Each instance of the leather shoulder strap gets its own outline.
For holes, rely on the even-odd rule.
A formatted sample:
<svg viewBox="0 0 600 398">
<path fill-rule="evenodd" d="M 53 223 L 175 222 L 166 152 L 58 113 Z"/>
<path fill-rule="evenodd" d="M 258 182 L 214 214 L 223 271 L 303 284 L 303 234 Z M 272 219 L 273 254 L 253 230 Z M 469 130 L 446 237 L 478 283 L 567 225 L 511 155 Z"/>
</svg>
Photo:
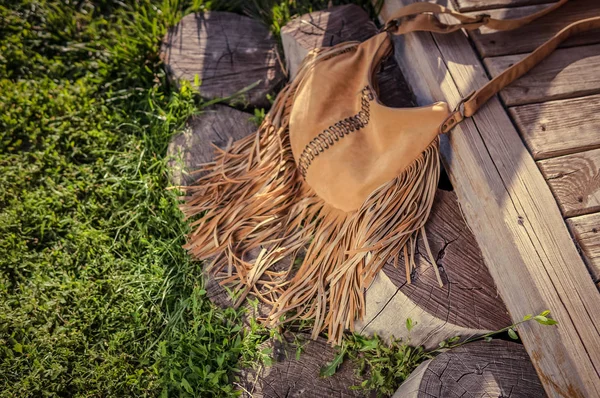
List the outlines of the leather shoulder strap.
<svg viewBox="0 0 600 398">
<path fill-rule="evenodd" d="M 537 12 L 521 18 L 501 20 L 492 18 L 487 14 L 479 14 L 475 16 L 460 13 L 442 6 L 438 4 L 426 2 L 418 2 L 410 4 L 397 10 L 387 21 L 384 30 L 394 34 L 399 35 L 417 31 L 424 31 L 438 33 L 449 33 L 457 31 L 461 29 L 472 30 L 477 29 L 482 26 L 497 30 L 510 30 L 518 28 L 527 24 L 543 16 L 567 3 L 569 0 L 560 0 Z M 437 16 L 443 14 L 448 15 L 459 21 L 455 24 L 448 24 L 442 23 Z"/>
<path fill-rule="evenodd" d="M 462 29 L 471 30 L 484 26 L 497 30 L 512 30 L 525 25 L 543 16 L 565 4 L 569 0 L 560 0 L 538 12 L 519 19 L 505 20 L 492 19 L 488 14 L 481 14 L 474 16 L 463 14 L 434 3 L 422 2 L 413 3 L 402 8 L 392 15 L 383 29 L 392 34 L 399 35 L 417 31 L 424 31 L 436 33 L 451 33 Z M 577 34 L 594 29 L 600 29 L 600 17 L 594 17 L 575 22 L 564 28 L 526 57 L 512 66 L 490 81 L 478 90 L 473 92 L 461 101 L 455 110 L 440 127 L 440 133 L 446 133 L 466 117 L 470 117 L 477 112 L 480 107 L 505 87 L 525 74 L 546 58 L 566 39 Z M 446 24 L 441 22 L 437 16 L 441 14 L 450 15 L 459 22 L 455 24 Z"/>
<path fill-rule="evenodd" d="M 492 97 L 505 87 L 513 82 L 525 74 L 547 57 L 558 47 L 560 43 L 574 35 L 591 30 L 600 28 L 600 17 L 594 17 L 575 22 L 567 26 L 560 31 L 530 54 L 504 71 L 472 94 L 463 100 L 464 106 L 464 116 L 469 117 L 476 113 L 478 109 Z"/>
</svg>

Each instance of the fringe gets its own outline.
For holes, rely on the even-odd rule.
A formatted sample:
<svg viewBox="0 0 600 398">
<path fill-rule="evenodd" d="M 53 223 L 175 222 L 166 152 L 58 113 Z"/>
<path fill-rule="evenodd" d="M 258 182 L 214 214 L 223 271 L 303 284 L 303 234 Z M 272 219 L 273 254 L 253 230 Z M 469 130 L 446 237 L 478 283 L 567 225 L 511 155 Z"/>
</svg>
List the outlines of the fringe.
<svg viewBox="0 0 600 398">
<path fill-rule="evenodd" d="M 304 182 L 293 158 L 288 133 L 288 123 L 295 92 L 311 68 L 319 61 L 356 48 L 356 43 L 344 44 L 313 52 L 303 64 L 296 79 L 282 90 L 256 134 L 235 142 L 227 151 L 217 149 L 215 161 L 201 167 L 203 173 L 194 185 L 181 188 L 187 191 L 182 210 L 187 218 L 199 218 L 191 223 L 192 229 L 185 247 L 194 258 L 211 261 L 205 269 L 239 293 L 236 308 L 250 293 L 270 305 L 272 310 L 265 322 L 272 327 L 297 319 L 314 321 L 312 337 L 316 339 L 321 332 L 327 331 L 329 343 L 340 344 L 344 329 L 354 330 L 354 321 L 365 316 L 365 291 L 389 258 L 393 258 L 396 265 L 401 253 L 404 257 L 408 282 L 415 265 L 416 242 L 420 232 L 426 240 L 424 227 L 433 203 L 440 171 L 438 138 L 399 176 L 376 190 L 357 211 L 346 213 L 327 205 Z M 299 252 L 306 248 L 306 254 L 298 270 L 294 272 L 294 264 Z M 282 260 L 289 256 L 293 259 L 280 271 Z M 259 254 L 252 260 L 251 252 Z"/>
</svg>

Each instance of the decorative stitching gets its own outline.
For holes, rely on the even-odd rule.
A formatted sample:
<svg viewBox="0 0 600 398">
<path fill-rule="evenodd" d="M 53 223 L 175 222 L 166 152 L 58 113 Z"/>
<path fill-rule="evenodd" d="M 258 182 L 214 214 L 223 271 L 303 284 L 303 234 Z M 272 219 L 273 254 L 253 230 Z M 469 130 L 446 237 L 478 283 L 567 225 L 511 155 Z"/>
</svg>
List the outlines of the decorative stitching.
<svg viewBox="0 0 600 398">
<path fill-rule="evenodd" d="M 298 160 L 298 167 L 301 175 L 305 178 L 308 169 L 315 157 L 322 153 L 340 139 L 352 132 L 357 131 L 363 128 L 369 123 L 370 117 L 370 103 L 374 98 L 373 93 L 369 86 L 363 88 L 361 96 L 361 110 L 355 115 L 342 120 L 330 126 L 310 141 L 305 147 Z"/>
</svg>

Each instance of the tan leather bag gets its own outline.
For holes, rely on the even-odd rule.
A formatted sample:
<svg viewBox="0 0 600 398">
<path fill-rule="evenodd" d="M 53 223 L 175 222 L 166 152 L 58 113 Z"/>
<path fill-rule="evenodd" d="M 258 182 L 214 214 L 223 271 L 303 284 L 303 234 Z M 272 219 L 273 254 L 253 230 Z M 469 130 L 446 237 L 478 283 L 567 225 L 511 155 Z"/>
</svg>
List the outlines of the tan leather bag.
<svg viewBox="0 0 600 398">
<path fill-rule="evenodd" d="M 385 263 L 403 256 L 408 280 L 413 269 L 417 236 L 421 233 L 429 253 L 424 226 L 432 205 L 439 177 L 438 135 L 449 131 L 465 117 L 471 116 L 492 96 L 536 65 L 570 35 L 600 26 L 600 18 L 587 19 L 568 26 L 530 55 L 466 98 L 453 111 L 443 102 L 416 108 L 389 108 L 378 100 L 376 83 L 373 79 L 375 69 L 393 49 L 391 35 L 420 31 L 446 33 L 483 26 L 501 30 L 517 28 L 559 7 L 568 0 L 562 0 L 537 13 L 518 20 L 495 20 L 486 15 L 467 16 L 432 3 L 416 3 L 401 9 L 390 19 L 381 33 L 362 43 L 351 42 L 312 51 L 301 67 L 296 77 L 280 94 L 256 134 L 238 141 L 226 151 L 219 151 L 214 162 L 203 167 L 204 174 L 189 190 L 183 210 L 187 217 L 201 216 L 193 222 L 187 248 L 194 258 L 211 260 L 208 268 L 225 284 L 232 285 L 240 292 L 239 305 L 248 294 L 255 295 L 273 307 L 267 323 L 273 325 L 299 318 L 314 320 L 313 339 L 326 330 L 330 342 L 339 343 L 344 329 L 353 329 L 354 320 L 363 317 L 365 309 L 364 292 Z M 446 13 L 457 20 L 457 24 L 443 24 L 437 17 Z M 433 262 L 440 286 L 442 281 Z M 299 267 L 294 266 L 299 255 Z"/>
</svg>

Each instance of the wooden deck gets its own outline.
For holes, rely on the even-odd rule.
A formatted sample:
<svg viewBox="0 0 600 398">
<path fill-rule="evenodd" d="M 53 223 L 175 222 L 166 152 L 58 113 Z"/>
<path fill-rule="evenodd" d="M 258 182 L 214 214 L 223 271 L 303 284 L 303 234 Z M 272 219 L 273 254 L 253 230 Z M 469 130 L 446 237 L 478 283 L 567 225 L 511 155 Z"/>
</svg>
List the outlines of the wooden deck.
<svg viewBox="0 0 600 398">
<path fill-rule="evenodd" d="M 513 319 L 517 321 L 526 314 L 549 309 L 560 324 L 554 327 L 526 324 L 518 330 L 548 395 L 552 397 L 600 397 L 600 247 L 600 32 L 593 32 L 567 40 L 552 56 L 489 102 L 479 113 L 456 128 L 442 141 L 442 155 L 466 218 L 478 241 L 489 269 Z M 397 38 L 396 57 L 420 105 L 443 99 L 452 107 L 463 97 L 526 55 L 570 22 L 600 14 L 600 0 L 573 0 L 562 8 L 524 28 L 510 32 L 498 32 L 485 29 L 469 34 L 433 35 L 426 32 Z M 441 4 L 465 12 L 486 13 L 498 18 L 513 18 L 529 14 L 544 7 L 553 0 L 453 0 L 437 0 Z M 413 0 L 386 0 L 380 16 L 383 21 L 396 9 Z"/>
<path fill-rule="evenodd" d="M 568 41 L 547 60 L 530 73 L 503 91 L 500 96 L 526 146 L 546 180 L 579 247 L 595 283 L 600 289 L 600 94 L 600 32 L 596 31 L 575 37 Z M 600 0 L 579 0 L 567 4 L 556 12 L 522 29 L 509 32 L 497 32 L 485 29 L 470 34 L 489 75 L 494 77 L 515 62 L 519 60 L 569 23 L 600 14 Z M 478 0 L 457 0 L 459 11 L 469 10 L 479 12 L 485 8 L 487 13 L 495 17 L 506 18 L 519 17 L 543 8 L 544 4 L 506 8 L 489 9 Z M 520 0 L 520 6 L 528 3 Z M 533 0 L 530 4 L 542 2 Z"/>
</svg>

